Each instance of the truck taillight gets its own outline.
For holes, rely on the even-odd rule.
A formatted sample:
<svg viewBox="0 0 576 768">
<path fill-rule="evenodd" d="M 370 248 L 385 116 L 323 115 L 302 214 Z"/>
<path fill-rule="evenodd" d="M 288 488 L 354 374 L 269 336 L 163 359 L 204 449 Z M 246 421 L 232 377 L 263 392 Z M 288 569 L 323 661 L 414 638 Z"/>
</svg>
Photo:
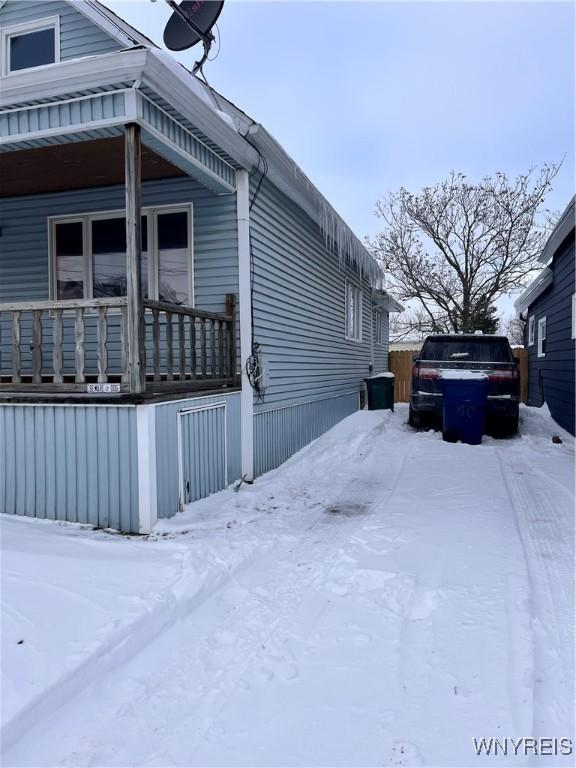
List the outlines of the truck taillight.
<svg viewBox="0 0 576 768">
<path fill-rule="evenodd" d="M 415 366 L 414 374 L 421 379 L 430 379 L 428 380 L 438 379 L 440 374 L 438 369 L 433 366 L 421 363 L 419 366 Z"/>
<path fill-rule="evenodd" d="M 490 372 L 488 377 L 490 381 L 516 381 L 519 377 L 518 368 L 514 368 L 512 369 L 494 370 Z"/>
</svg>

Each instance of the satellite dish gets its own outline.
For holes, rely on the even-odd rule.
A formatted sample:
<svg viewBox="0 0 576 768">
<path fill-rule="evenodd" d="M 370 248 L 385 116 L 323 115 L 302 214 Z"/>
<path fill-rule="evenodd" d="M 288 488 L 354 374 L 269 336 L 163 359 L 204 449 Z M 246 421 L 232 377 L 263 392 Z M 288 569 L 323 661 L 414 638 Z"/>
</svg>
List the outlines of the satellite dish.
<svg viewBox="0 0 576 768">
<path fill-rule="evenodd" d="M 206 56 L 213 38 L 211 31 L 221 12 L 225 0 L 185 0 L 179 5 L 173 0 L 166 0 L 167 4 L 173 9 L 173 13 L 166 26 L 164 33 L 164 42 L 168 49 L 175 51 L 182 51 L 195 45 L 200 41 L 204 42 Z"/>
</svg>

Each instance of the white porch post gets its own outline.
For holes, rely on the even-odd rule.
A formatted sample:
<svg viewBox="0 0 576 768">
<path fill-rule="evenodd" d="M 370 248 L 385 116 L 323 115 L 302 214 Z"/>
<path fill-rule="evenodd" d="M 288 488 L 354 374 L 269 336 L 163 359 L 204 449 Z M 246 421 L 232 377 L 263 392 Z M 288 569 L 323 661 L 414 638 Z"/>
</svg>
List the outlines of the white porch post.
<svg viewBox="0 0 576 768">
<path fill-rule="evenodd" d="M 241 371 L 241 441 L 242 477 L 249 482 L 254 479 L 254 401 L 253 390 L 246 373 L 246 363 L 252 352 L 252 317 L 251 306 L 252 302 L 250 246 L 249 175 L 246 170 L 237 171 L 237 213 L 238 235 L 239 274 L 240 353 Z"/>
<path fill-rule="evenodd" d="M 125 127 L 125 196 L 126 218 L 127 270 L 127 376 L 130 392 L 141 393 L 145 391 L 144 343 L 144 324 L 141 281 L 141 147 L 140 126 L 128 123 Z"/>
<path fill-rule="evenodd" d="M 156 452 L 155 406 L 151 404 L 136 405 L 137 454 L 138 458 L 138 500 L 139 522 L 139 533 L 146 534 L 151 532 L 157 520 L 157 475 Z"/>
</svg>

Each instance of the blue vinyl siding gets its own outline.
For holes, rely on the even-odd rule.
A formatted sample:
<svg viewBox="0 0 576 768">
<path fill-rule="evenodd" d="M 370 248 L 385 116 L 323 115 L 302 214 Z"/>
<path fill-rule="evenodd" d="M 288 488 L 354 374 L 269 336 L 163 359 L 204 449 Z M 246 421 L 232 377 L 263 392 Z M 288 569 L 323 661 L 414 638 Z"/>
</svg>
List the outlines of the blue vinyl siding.
<svg viewBox="0 0 576 768">
<path fill-rule="evenodd" d="M 33 517 L 82 523 L 129 532 L 138 532 L 138 479 L 135 412 L 134 407 L 100 406 L 31 405 L 0 405 L 0 512 Z"/>
<path fill-rule="evenodd" d="M 260 410 L 360 389 L 363 378 L 369 375 L 369 366 L 372 358 L 371 341 L 371 287 L 350 266 L 339 263 L 339 258 L 326 247 L 318 226 L 300 209 L 270 183 L 265 180 L 251 213 L 251 228 L 254 259 L 253 299 L 254 307 L 254 337 L 260 347 L 267 372 L 264 402 L 255 406 Z M 362 342 L 350 341 L 345 339 L 345 279 L 362 288 Z M 375 349 L 375 373 L 387 369 L 387 349 Z"/>
<path fill-rule="evenodd" d="M 54 2 L 47 0 L 40 2 L 31 2 L 27 0 L 9 0 L 0 10 L 0 25 L 9 26 L 32 21 L 52 16 L 60 16 L 60 56 L 62 61 L 120 50 L 122 46 L 113 38 L 67 2 Z"/>
<path fill-rule="evenodd" d="M 575 433 L 575 353 L 576 341 L 571 338 L 572 320 L 572 295 L 576 291 L 575 280 L 575 250 L 574 229 L 571 234 L 562 244 L 554 256 L 551 267 L 553 271 L 553 282 L 536 300 L 529 308 L 527 314 L 535 319 L 535 337 L 533 345 L 527 346 L 528 322 L 526 326 L 526 343 L 528 350 L 528 405 L 538 406 L 547 403 L 554 418 L 560 425 L 573 434 Z M 538 320 L 546 316 L 546 356 L 541 358 L 537 357 L 538 341 Z"/>
<path fill-rule="evenodd" d="M 124 209 L 124 187 L 116 186 L 59 193 L 0 199 L 0 302 L 47 299 L 49 294 L 48 233 L 48 217 Z M 234 194 L 218 196 L 210 192 L 189 177 L 143 182 L 142 206 L 153 206 L 192 203 L 194 207 L 194 249 L 196 305 L 209 311 L 223 311 L 225 293 L 237 293 L 238 287 L 236 202 Z"/>
<path fill-rule="evenodd" d="M 206 397 L 185 399 L 161 404 L 155 408 L 156 422 L 157 488 L 158 502 L 158 518 L 170 517 L 177 513 L 179 507 L 177 427 L 178 411 L 208 405 L 225 402 L 226 409 L 227 480 L 230 484 L 241 477 L 240 421 L 240 395 L 236 393 L 224 394 Z M 216 446 L 218 455 L 223 452 L 221 425 L 218 417 L 215 413 L 216 418 L 207 420 L 208 429 L 214 430 L 206 441 Z M 193 457 L 197 467 L 197 474 L 201 475 L 203 470 L 213 471 L 214 476 L 207 485 L 215 487 L 220 478 L 220 467 L 215 463 L 207 467 L 203 465 L 204 456 L 198 455 Z M 187 435 L 190 440 L 194 435 Z M 194 424 L 189 423 L 191 430 Z"/>
</svg>

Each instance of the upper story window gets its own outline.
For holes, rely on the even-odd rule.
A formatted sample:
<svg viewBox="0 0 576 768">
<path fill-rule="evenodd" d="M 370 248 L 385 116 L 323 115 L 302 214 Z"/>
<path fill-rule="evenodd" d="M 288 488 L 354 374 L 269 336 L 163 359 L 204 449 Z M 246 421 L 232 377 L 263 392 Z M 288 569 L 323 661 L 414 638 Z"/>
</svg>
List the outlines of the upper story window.
<svg viewBox="0 0 576 768">
<path fill-rule="evenodd" d="M 345 333 L 346 339 L 357 341 L 362 341 L 362 290 L 346 280 L 346 326 Z"/>
<path fill-rule="evenodd" d="M 20 71 L 52 64 L 60 61 L 60 54 L 59 16 L 55 16 L 21 24 L 6 27 L 1 30 L 0 46 L 2 54 L 1 61 L 1 75 L 7 75 Z"/>
</svg>

